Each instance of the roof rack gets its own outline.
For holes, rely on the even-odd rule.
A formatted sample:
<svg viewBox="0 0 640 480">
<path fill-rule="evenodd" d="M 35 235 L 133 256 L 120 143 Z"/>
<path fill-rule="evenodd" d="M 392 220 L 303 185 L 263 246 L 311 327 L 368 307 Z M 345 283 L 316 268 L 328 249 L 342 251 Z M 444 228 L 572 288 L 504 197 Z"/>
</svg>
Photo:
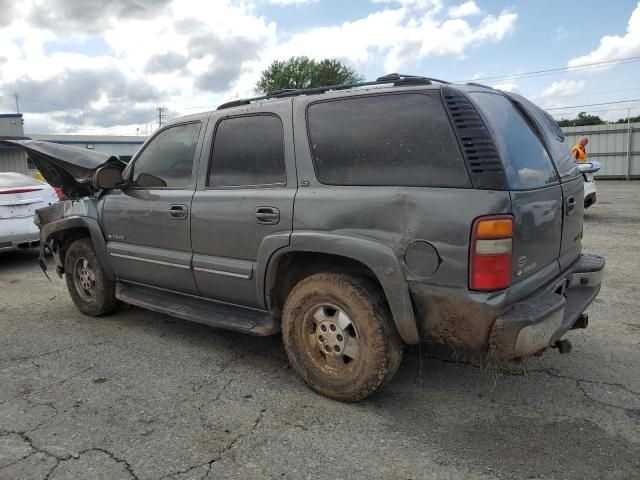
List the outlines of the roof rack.
<svg viewBox="0 0 640 480">
<path fill-rule="evenodd" d="M 219 110 L 250 104 L 252 102 L 268 99 L 289 97 L 301 95 L 308 95 L 319 94 L 331 91 L 335 91 L 361 87 L 389 84 L 396 86 L 419 85 L 428 85 L 434 82 L 445 84 L 449 84 L 450 82 L 428 77 L 393 73 L 378 78 L 374 81 L 360 82 L 319 87 L 302 89 L 283 89 L 272 92 L 268 94 L 251 98 L 234 100 L 220 105 L 216 108 Z"/>
</svg>

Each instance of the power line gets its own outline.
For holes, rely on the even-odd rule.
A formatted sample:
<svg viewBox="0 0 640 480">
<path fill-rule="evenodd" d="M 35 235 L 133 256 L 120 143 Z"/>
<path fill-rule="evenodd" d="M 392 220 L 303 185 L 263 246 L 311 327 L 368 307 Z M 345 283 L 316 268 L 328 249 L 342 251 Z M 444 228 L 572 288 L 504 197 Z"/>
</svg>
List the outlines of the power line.
<svg viewBox="0 0 640 480">
<path fill-rule="evenodd" d="M 549 111 L 560 110 L 565 110 L 585 107 L 596 106 L 609 105 L 616 104 L 633 102 L 640 101 L 640 98 L 634 99 L 617 101 L 598 103 L 579 105 L 570 106 L 562 107 L 546 108 L 545 110 Z"/>
<path fill-rule="evenodd" d="M 455 81 L 454 83 L 461 83 L 483 81 L 490 80 L 513 79 L 525 78 L 535 76 L 540 76 L 589 69 L 595 67 L 600 67 L 613 66 L 640 61 L 640 56 L 634 56 L 620 59 L 584 64 L 573 66 L 558 67 L 534 71 L 517 73 L 506 75 L 483 77 L 471 79 Z"/>
</svg>

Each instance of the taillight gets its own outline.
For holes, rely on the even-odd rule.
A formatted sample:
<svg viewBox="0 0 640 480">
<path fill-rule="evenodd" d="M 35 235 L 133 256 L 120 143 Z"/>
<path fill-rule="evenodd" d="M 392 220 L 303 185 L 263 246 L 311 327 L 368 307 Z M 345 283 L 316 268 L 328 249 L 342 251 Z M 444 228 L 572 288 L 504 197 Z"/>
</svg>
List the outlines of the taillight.
<svg viewBox="0 0 640 480">
<path fill-rule="evenodd" d="M 61 187 L 54 187 L 54 188 L 59 200 L 65 200 L 66 198 L 64 193 L 63 192 Z"/>
<path fill-rule="evenodd" d="M 483 216 L 475 220 L 472 231 L 470 250 L 470 260 L 469 264 L 470 270 L 470 289 L 480 291 L 493 291 L 505 289 L 511 285 L 512 273 L 513 230 L 514 226 L 513 217 L 508 215 Z"/>
</svg>

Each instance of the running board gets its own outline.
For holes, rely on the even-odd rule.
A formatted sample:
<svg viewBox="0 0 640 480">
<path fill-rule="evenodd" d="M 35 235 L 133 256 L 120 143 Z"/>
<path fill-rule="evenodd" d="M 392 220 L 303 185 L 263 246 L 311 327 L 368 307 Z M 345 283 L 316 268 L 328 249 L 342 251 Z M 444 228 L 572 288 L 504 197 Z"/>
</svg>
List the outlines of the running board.
<svg viewBox="0 0 640 480">
<path fill-rule="evenodd" d="M 280 331 L 280 324 L 267 313 L 210 301 L 180 294 L 147 287 L 117 282 L 115 295 L 117 299 L 129 304 L 182 319 L 224 329 L 260 336 L 266 336 L 274 334 Z"/>
</svg>

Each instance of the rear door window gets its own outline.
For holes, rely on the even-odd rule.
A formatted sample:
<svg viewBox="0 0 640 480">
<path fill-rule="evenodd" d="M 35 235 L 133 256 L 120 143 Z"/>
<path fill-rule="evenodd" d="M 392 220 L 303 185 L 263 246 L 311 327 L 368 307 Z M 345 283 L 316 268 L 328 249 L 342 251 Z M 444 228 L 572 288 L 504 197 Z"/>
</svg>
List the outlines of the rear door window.
<svg viewBox="0 0 640 480">
<path fill-rule="evenodd" d="M 469 176 L 456 139 L 439 95 L 432 96 L 425 93 L 405 93 L 401 94 L 371 95 L 312 103 L 307 110 L 308 128 L 312 155 L 317 178 L 321 183 L 333 185 L 414 186 L 470 187 Z"/>
<path fill-rule="evenodd" d="M 500 94 L 485 92 L 471 92 L 470 96 L 483 115 L 502 159 L 510 188 L 514 190 L 525 190 L 539 188 L 558 183 L 558 176 L 546 149 L 527 120 L 509 100 Z"/>
<path fill-rule="evenodd" d="M 208 185 L 213 187 L 275 185 L 286 185 L 286 175 L 283 139 L 284 135 L 282 122 L 276 115 L 262 114 L 224 119 L 218 125 L 216 130 L 209 174 Z"/>
</svg>

